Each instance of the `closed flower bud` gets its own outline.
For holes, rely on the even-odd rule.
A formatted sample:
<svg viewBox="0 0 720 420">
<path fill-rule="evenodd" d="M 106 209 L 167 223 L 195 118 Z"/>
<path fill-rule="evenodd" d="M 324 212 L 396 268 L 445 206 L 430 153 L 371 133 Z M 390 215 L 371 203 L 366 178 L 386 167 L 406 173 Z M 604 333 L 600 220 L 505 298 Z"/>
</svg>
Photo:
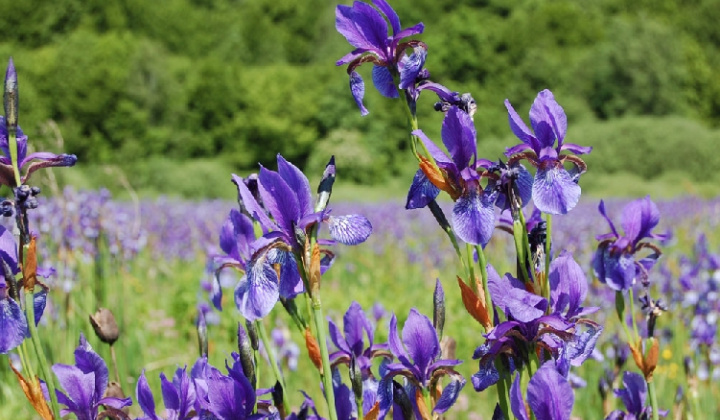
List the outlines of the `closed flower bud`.
<svg viewBox="0 0 720 420">
<path fill-rule="evenodd" d="M 102 341 L 110 345 L 111 345 L 119 338 L 119 330 L 113 314 L 109 309 L 104 308 L 100 308 L 94 315 L 90 315 L 89 318 L 97 337 Z"/>
</svg>

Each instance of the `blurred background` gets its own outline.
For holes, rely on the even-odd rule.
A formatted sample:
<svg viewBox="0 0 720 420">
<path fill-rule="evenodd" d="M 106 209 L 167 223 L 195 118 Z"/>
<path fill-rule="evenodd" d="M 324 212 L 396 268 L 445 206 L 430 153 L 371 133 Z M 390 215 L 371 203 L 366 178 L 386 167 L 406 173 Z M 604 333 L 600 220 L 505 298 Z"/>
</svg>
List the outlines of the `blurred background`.
<svg viewBox="0 0 720 420">
<path fill-rule="evenodd" d="M 121 173 L 142 196 L 165 194 L 189 198 L 234 197 L 228 174 L 256 171 L 258 161 L 273 168 L 277 152 L 318 177 L 330 154 L 337 155 L 339 176 L 372 197 L 403 196 L 417 165 L 409 152 L 405 118 L 400 103 L 382 97 L 369 83 L 370 65 L 360 69 L 368 82 L 365 103 L 372 114 L 362 118 L 349 92 L 346 70 L 333 64 L 351 48 L 334 27 L 335 0 L 33 0 L 0 1 L 0 57 L 14 57 L 20 84 L 20 123 L 34 148 L 79 155 L 77 169 L 57 172 L 57 182 L 92 189 L 103 186 L 122 196 Z M 537 92 L 549 87 L 569 115 L 568 141 L 596 148 L 586 159 L 590 169 L 581 184 L 590 195 L 717 195 L 720 187 L 719 167 L 720 121 L 720 2 L 716 0 L 564 0 L 544 1 L 460 0 L 449 2 L 430 0 L 395 0 L 391 2 L 405 27 L 424 21 L 425 33 L 419 37 L 429 46 L 427 65 L 433 79 L 456 91 L 472 93 L 479 104 L 476 120 L 481 156 L 496 160 L 506 148 L 517 143 L 508 127 L 503 100 L 508 98 L 524 118 Z M 425 93 L 419 103 L 420 126 L 438 142 L 441 116 L 431 109 L 436 97 Z"/>
</svg>

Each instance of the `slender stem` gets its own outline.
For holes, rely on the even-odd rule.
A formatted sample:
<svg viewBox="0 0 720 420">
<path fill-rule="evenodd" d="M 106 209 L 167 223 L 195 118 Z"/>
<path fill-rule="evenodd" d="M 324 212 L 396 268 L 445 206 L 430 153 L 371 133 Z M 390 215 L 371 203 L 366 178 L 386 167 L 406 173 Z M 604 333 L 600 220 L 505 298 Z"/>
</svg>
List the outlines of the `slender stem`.
<svg viewBox="0 0 720 420">
<path fill-rule="evenodd" d="M 545 252 L 545 279 L 548 284 L 547 290 L 548 296 L 544 296 L 549 300 L 549 273 L 550 268 L 551 248 L 552 243 L 551 239 L 552 227 L 552 214 L 546 214 L 546 229 Z"/>
<path fill-rule="evenodd" d="M 500 378 L 496 384 L 496 388 L 498 396 L 498 401 L 501 409 L 503 413 L 505 419 L 510 419 L 509 399 L 508 397 L 509 393 L 509 389 L 505 381 L 506 377 L 508 373 L 500 360 L 497 364 Z"/>
<path fill-rule="evenodd" d="M 636 341 L 640 339 L 640 336 L 638 332 L 637 325 L 634 314 L 634 294 L 633 289 L 632 287 L 628 289 L 629 295 L 630 313 L 631 317 L 634 335 L 636 336 L 632 339 Z"/>
<path fill-rule="evenodd" d="M 262 341 L 267 353 L 270 365 L 277 381 L 281 385 L 282 389 L 283 403 L 285 407 L 285 410 L 289 410 L 290 406 L 288 400 L 288 393 L 286 384 L 278 363 L 274 348 L 271 347 L 269 338 L 266 329 L 262 320 L 257 320 L 256 324 L 260 340 Z"/>
<path fill-rule="evenodd" d="M 55 382 L 50 369 L 43 349 L 40 341 L 37 328 L 35 324 L 34 299 L 34 291 L 27 291 L 25 294 L 26 314 L 32 343 L 42 372 L 47 386 L 51 401 L 51 408 L 55 419 L 59 420 L 61 418 L 55 387 Z"/>
<path fill-rule="evenodd" d="M 329 354 L 326 342 L 326 335 L 323 311 L 320 297 L 316 295 L 312 297 L 312 302 L 313 316 L 315 323 L 318 342 L 320 348 L 323 368 L 322 377 L 325 395 L 327 401 L 330 420 L 337 420 L 337 413 L 335 409 L 335 399 L 332 381 L 332 375 L 329 358 Z"/>
<path fill-rule="evenodd" d="M 29 377 L 34 377 L 35 375 L 33 368 L 32 370 L 32 365 L 28 361 L 28 353 L 26 343 L 24 340 L 18 348 L 18 352 L 23 370 L 27 373 Z"/>
<path fill-rule="evenodd" d="M 478 255 L 478 263 L 481 271 L 483 291 L 485 296 L 485 304 L 492 323 L 492 317 L 493 305 L 491 296 L 489 290 L 488 284 L 487 263 L 485 255 L 482 246 L 476 245 L 475 249 Z"/>
<path fill-rule="evenodd" d="M 653 420 L 659 420 L 659 407 L 658 403 L 657 394 L 655 387 L 654 381 L 651 380 L 648 384 L 648 393 L 649 393 L 652 410 L 652 416 Z"/>
<path fill-rule="evenodd" d="M 8 127 L 8 141 L 10 154 L 16 186 L 21 186 L 21 179 L 19 171 L 18 152 L 17 138 L 16 129 L 12 129 L 11 127 Z"/>
<path fill-rule="evenodd" d="M 531 250 L 529 242 L 527 228 L 527 224 L 523 213 L 521 209 L 518 211 L 518 215 L 522 228 L 522 239 L 523 245 L 525 249 L 525 253 L 527 260 L 526 264 L 529 269 L 529 273 L 530 279 L 534 284 L 536 279 L 534 265 L 533 266 L 532 255 Z"/>
<path fill-rule="evenodd" d="M 113 365 L 115 376 L 116 382 L 119 384 L 123 384 L 120 380 L 119 371 L 118 371 L 116 354 L 115 349 L 113 345 L 110 345 L 110 349 L 111 357 Z"/>
</svg>

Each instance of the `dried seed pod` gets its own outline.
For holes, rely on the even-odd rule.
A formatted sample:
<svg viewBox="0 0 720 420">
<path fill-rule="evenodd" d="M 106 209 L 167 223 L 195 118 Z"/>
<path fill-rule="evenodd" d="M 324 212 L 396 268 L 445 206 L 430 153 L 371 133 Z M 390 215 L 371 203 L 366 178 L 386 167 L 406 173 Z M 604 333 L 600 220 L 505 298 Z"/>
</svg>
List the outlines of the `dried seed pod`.
<svg viewBox="0 0 720 420">
<path fill-rule="evenodd" d="M 119 338 L 119 329 L 115 320 L 114 316 L 110 310 L 106 308 L 100 308 L 95 314 L 89 316 L 90 321 L 97 336 L 100 340 L 110 345 L 111 345 Z"/>
</svg>

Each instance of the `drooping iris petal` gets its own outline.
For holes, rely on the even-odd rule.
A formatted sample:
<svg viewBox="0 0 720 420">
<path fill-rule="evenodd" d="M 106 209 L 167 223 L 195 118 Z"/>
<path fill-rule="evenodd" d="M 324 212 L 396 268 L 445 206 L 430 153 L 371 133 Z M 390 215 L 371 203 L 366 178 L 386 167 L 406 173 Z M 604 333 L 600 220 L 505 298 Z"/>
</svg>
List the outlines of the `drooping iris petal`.
<svg viewBox="0 0 720 420">
<path fill-rule="evenodd" d="M 363 216 L 359 215 L 346 215 L 342 216 L 329 216 L 329 229 L 331 237 L 335 240 L 346 245 L 356 245 L 362 243 L 369 237 L 372 232 L 372 226 L 369 220 Z"/>
<path fill-rule="evenodd" d="M 635 263 L 632 256 L 623 253 L 619 254 L 611 252 L 611 247 L 605 247 L 602 251 L 602 262 L 604 277 L 599 277 L 600 281 L 607 284 L 613 289 L 619 291 L 624 291 L 629 289 L 634 283 L 636 271 Z"/>
<path fill-rule="evenodd" d="M 494 204 L 486 195 L 474 190 L 470 190 L 467 194 L 460 197 L 456 202 L 453 208 L 452 219 L 453 228 L 460 239 L 467 243 L 485 246 L 490 239 L 492 235 L 495 223 Z"/>
<path fill-rule="evenodd" d="M 515 377 L 509 394 L 510 398 L 511 411 L 516 418 L 520 420 L 529 420 L 529 419 L 522 393 L 522 389 L 520 385 L 520 374 L 518 373 Z"/>
<path fill-rule="evenodd" d="M 18 247 L 14 239 L 12 232 L 3 226 L 0 226 L 0 258 L 9 266 L 12 271 L 12 274 L 16 274 L 20 271 L 18 263 L 18 254 L 17 256 Z"/>
<path fill-rule="evenodd" d="M 47 301 L 47 297 L 48 291 L 43 289 L 34 295 L 34 317 L 35 325 L 38 325 L 44 312 L 46 305 Z"/>
<path fill-rule="evenodd" d="M 256 261 L 248 265 L 248 271 L 238 284 L 235 291 L 235 297 L 236 305 L 241 314 L 249 321 L 254 321 L 262 318 L 268 314 L 277 302 L 279 297 L 279 288 L 277 274 L 273 267 L 264 261 Z"/>
<path fill-rule="evenodd" d="M 155 403 L 153 395 L 148 383 L 144 370 L 143 371 L 138 379 L 136 387 L 136 399 L 144 414 L 152 420 L 159 420 L 155 410 Z"/>
<path fill-rule="evenodd" d="M 422 208 L 426 206 L 439 195 L 440 189 L 430 182 L 430 181 L 420 168 L 419 168 L 414 177 L 410 188 L 408 194 L 405 209 L 415 209 Z"/>
<path fill-rule="evenodd" d="M 565 378 L 556 371 L 553 361 L 549 361 L 542 365 L 529 381 L 527 392 L 528 403 L 537 420 L 569 420 L 574 402 L 574 396 L 572 388 Z"/>
<path fill-rule="evenodd" d="M 452 405 L 456 402 L 460 392 L 466 384 L 465 380 L 461 378 L 461 379 L 451 381 L 444 389 L 434 408 L 433 409 L 433 413 L 441 414 L 445 412 L 452 407 Z"/>
<path fill-rule="evenodd" d="M 476 132 L 473 122 L 469 115 L 457 107 L 451 107 L 443 121 L 441 132 L 442 140 L 459 172 L 469 167 L 470 163 L 477 159 Z"/>
<path fill-rule="evenodd" d="M 349 81 L 351 93 L 353 97 L 363 116 L 370 114 L 363 102 L 365 91 L 365 85 L 363 80 L 361 76 L 355 71 L 350 72 L 350 79 Z"/>
<path fill-rule="evenodd" d="M 603 330 L 603 327 L 587 323 L 582 325 L 578 323 L 576 326 L 576 332 L 572 340 L 568 342 L 565 350 L 567 358 L 571 365 L 577 367 L 582 365 L 590 356 L 595 348 L 596 342 Z"/>
<path fill-rule="evenodd" d="M 8 297 L 0 298 L 0 354 L 6 354 L 13 349 L 20 345 L 25 338 L 29 337 L 27 319 L 24 314 L 18 303 Z M 0 290 L 1 295 L 7 292 L 5 290 Z M 0 280 L 4 289 L 4 281 Z"/>
<path fill-rule="evenodd" d="M 410 356 L 419 370 L 423 375 L 427 372 L 428 368 L 435 358 L 439 355 L 440 351 L 439 343 L 437 335 L 429 319 L 413 308 L 410 312 L 403 328 L 402 335 L 403 342 Z"/>
<path fill-rule="evenodd" d="M 581 193 L 581 189 L 579 185 L 573 181 L 569 173 L 563 167 L 538 168 L 533 185 L 532 196 L 535 204 L 537 208 L 546 213 L 556 215 L 565 214 L 574 208 L 578 203 Z"/>
<path fill-rule="evenodd" d="M 373 83 L 377 90 L 384 96 L 390 98 L 395 98 L 399 97 L 398 91 L 394 84 L 394 80 L 392 75 L 387 67 L 375 65 L 372 69 L 372 77 Z"/>
<path fill-rule="evenodd" d="M 471 378 L 472 383 L 474 388 L 477 392 L 481 392 L 493 385 L 500 379 L 499 373 L 492 360 L 489 360 L 484 363 L 479 363 L 479 370 Z M 484 345 L 477 348 L 473 356 L 474 359 L 479 359 L 486 355 L 489 350 L 488 345 Z"/>
</svg>

